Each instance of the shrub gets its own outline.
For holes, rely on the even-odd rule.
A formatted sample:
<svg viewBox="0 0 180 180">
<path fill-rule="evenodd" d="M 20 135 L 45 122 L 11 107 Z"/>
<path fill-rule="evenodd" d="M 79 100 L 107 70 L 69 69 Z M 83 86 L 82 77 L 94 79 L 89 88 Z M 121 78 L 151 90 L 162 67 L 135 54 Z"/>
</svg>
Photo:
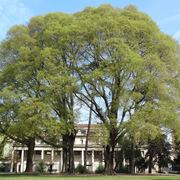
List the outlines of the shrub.
<svg viewBox="0 0 180 180">
<path fill-rule="evenodd" d="M 44 162 L 45 161 L 39 161 L 37 165 L 36 166 L 35 171 L 41 174 L 45 172 L 46 166 Z"/>
<path fill-rule="evenodd" d="M 95 173 L 99 174 L 104 173 L 104 166 L 103 165 L 99 165 L 95 171 Z"/>
<path fill-rule="evenodd" d="M 10 170 L 10 165 L 9 164 L 1 163 L 0 164 L 0 172 L 9 172 Z"/>
<path fill-rule="evenodd" d="M 5 172 L 5 166 L 2 162 L 2 164 L 0 164 L 0 172 Z"/>
<path fill-rule="evenodd" d="M 115 170 L 117 171 L 114 172 L 119 173 L 129 173 L 129 169 L 128 166 L 124 166 L 122 167 L 121 167 Z"/>
<path fill-rule="evenodd" d="M 78 173 L 83 174 L 87 172 L 86 168 L 82 165 L 80 164 L 75 168 L 75 172 Z"/>
</svg>

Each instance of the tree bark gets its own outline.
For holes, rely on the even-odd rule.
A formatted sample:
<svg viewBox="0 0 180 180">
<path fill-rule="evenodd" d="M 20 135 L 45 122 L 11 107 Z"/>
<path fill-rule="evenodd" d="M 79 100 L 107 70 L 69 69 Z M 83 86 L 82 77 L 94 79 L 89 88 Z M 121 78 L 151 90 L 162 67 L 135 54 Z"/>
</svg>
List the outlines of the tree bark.
<svg viewBox="0 0 180 180">
<path fill-rule="evenodd" d="M 116 151 L 115 158 L 116 165 L 115 166 L 114 171 L 117 172 L 123 167 L 123 152 L 121 149 L 120 151 Z"/>
<path fill-rule="evenodd" d="M 63 143 L 62 147 L 63 151 L 63 162 L 62 169 L 62 173 L 66 173 L 68 168 L 67 165 L 68 167 L 68 162 L 67 158 L 68 154 L 67 156 L 68 151 L 67 148 L 68 147 L 67 140 L 67 135 L 65 135 L 67 134 L 63 135 L 62 139 L 63 141 L 62 145 Z"/>
<path fill-rule="evenodd" d="M 113 168 L 114 162 L 113 164 L 114 154 L 114 147 L 112 147 L 109 145 L 107 145 L 105 149 L 105 154 L 104 152 L 105 158 L 105 174 L 112 175 L 114 174 L 114 169 Z"/>
<path fill-rule="evenodd" d="M 25 172 L 33 172 L 33 157 L 35 144 L 35 140 L 32 141 L 27 144 L 28 149 L 27 154 L 27 161 L 26 168 Z"/>
<path fill-rule="evenodd" d="M 70 134 L 67 134 L 63 136 L 63 161 L 62 172 L 65 173 L 70 173 L 70 174 L 74 173 L 74 150 L 73 152 L 75 138 L 76 136 L 76 131 L 74 130 L 75 131 Z"/>
<path fill-rule="evenodd" d="M 131 174 L 135 174 L 135 160 L 134 147 L 134 142 L 132 142 L 131 147 L 131 151 L 130 164 L 130 172 Z"/>
<path fill-rule="evenodd" d="M 152 171 L 152 163 L 153 157 L 151 152 L 150 151 L 149 160 L 149 169 L 148 171 L 151 175 Z"/>
<path fill-rule="evenodd" d="M 63 147 L 63 159 L 62 172 L 63 173 L 67 172 L 67 148 L 65 147 Z"/>
<path fill-rule="evenodd" d="M 73 151 L 74 147 L 74 143 L 76 135 L 75 129 L 74 132 L 71 133 L 69 137 L 69 144 L 68 148 L 69 152 L 69 164 L 68 173 L 73 174 L 74 172 L 74 149 Z"/>
<path fill-rule="evenodd" d="M 91 106 L 89 115 L 89 119 L 87 132 L 86 139 L 85 149 L 84 158 L 84 166 L 86 170 L 87 162 L 87 155 L 88 145 L 90 130 L 91 123 L 92 111 L 93 105 L 91 102 Z"/>
</svg>

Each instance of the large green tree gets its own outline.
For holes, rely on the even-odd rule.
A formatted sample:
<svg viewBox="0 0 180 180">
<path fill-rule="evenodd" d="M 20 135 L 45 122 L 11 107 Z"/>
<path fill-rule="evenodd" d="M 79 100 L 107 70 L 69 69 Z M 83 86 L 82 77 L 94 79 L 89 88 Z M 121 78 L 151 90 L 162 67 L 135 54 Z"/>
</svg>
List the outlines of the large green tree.
<svg viewBox="0 0 180 180">
<path fill-rule="evenodd" d="M 57 147 L 57 145 L 63 147 L 63 167 L 62 171 L 72 173 L 74 172 L 74 155 L 73 148 L 76 134 L 75 125 L 75 116 L 76 118 L 75 109 L 75 100 L 74 93 L 78 91 L 78 87 L 74 69 L 75 64 L 77 64 L 76 53 L 78 52 L 76 48 L 76 43 L 78 42 L 76 39 L 76 34 L 79 31 L 73 25 L 73 16 L 60 13 L 53 13 L 42 17 L 36 17 L 31 20 L 29 27 L 33 27 L 34 31 L 31 35 L 38 41 L 41 48 L 40 52 L 44 67 L 40 73 L 40 78 L 42 82 L 41 86 L 44 91 L 45 97 L 44 101 L 50 105 L 52 109 L 55 118 L 58 124 L 54 127 L 50 126 L 49 130 L 42 136 L 40 136 L 45 142 Z M 62 136 L 59 139 L 58 133 Z M 50 136 L 49 132 L 53 132 Z M 58 130 L 56 126 L 60 127 Z M 54 128 L 57 133 L 53 131 Z M 52 137 L 49 140 L 48 137 Z M 56 141 L 52 141 L 53 138 Z"/>
<path fill-rule="evenodd" d="M 73 30 L 70 25 L 72 22 L 72 16 L 59 13 L 54 13 L 49 15 L 32 18 L 27 26 L 17 26 L 12 28 L 9 32 L 7 38 L 1 45 L 1 55 L 4 65 L 2 69 L 1 80 L 2 111 L 6 115 L 1 118 L 3 123 L 7 123 L 11 128 L 19 133 L 14 136 L 24 138 L 27 132 L 31 135 L 34 142 L 37 137 L 48 143 L 56 147 L 63 147 L 63 171 L 72 173 L 74 170 L 74 164 L 73 147 L 76 133 L 74 125 L 75 114 L 74 113 L 74 97 L 73 93 L 77 91 L 76 80 L 74 74 L 74 58 L 76 51 L 74 48 L 74 43 L 75 35 L 70 33 L 69 30 Z M 6 116 L 7 111 L 16 113 L 15 128 L 9 121 L 9 116 Z M 20 129 L 18 128 L 21 121 L 23 122 L 23 127 Z M 8 129 L 4 129 L 4 133 L 6 133 Z M 11 131 L 8 136 L 13 135 Z M 31 165 L 32 163 L 32 154 L 31 156 Z"/>
<path fill-rule="evenodd" d="M 32 160 L 34 151 L 35 143 L 35 139 L 37 138 L 37 134 L 41 134 L 41 126 L 43 121 L 49 120 L 53 120 L 50 111 L 51 111 L 50 106 L 43 102 L 43 91 L 41 88 L 41 81 L 38 77 L 40 68 L 42 70 L 42 62 L 40 58 L 38 58 L 39 49 L 36 45 L 36 40 L 30 36 L 30 31 L 28 27 L 22 26 L 15 26 L 8 32 L 6 40 L 1 44 L 1 60 L 3 65 L 1 69 L 0 80 L 0 86 L 1 90 L 0 95 L 1 99 L 0 110 L 0 128 L 1 132 L 16 142 L 26 145 L 28 147 L 27 158 L 26 172 L 31 172 L 32 170 L 33 164 Z"/>
<path fill-rule="evenodd" d="M 157 128 L 168 125 L 168 120 L 170 121 L 169 126 L 176 120 L 176 100 L 178 95 L 177 86 L 179 72 L 178 65 L 177 43 L 170 37 L 162 33 L 150 17 L 145 14 L 138 11 L 135 7 L 131 6 L 124 9 L 115 9 L 107 5 L 96 8 L 88 8 L 81 12 L 75 15 L 81 28 L 85 31 L 81 41 L 82 47 L 79 55 L 80 63 L 78 71 L 82 87 L 82 91 L 76 96 L 90 108 L 91 102 L 94 107 L 92 110 L 103 124 L 105 128 L 106 135 L 105 152 L 105 172 L 109 174 L 113 174 L 113 166 L 114 150 L 119 140 L 126 132 L 126 125 L 125 121 L 135 121 L 141 125 L 151 125 L 148 127 Z M 137 131 L 134 127 L 133 131 Z M 158 116 L 159 112 L 161 117 Z"/>
</svg>

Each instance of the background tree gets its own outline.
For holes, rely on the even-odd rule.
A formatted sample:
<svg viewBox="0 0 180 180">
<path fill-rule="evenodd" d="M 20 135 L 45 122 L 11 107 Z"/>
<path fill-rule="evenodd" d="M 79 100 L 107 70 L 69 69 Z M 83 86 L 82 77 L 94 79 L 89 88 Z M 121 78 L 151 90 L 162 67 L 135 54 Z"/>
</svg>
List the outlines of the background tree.
<svg viewBox="0 0 180 180">
<path fill-rule="evenodd" d="M 40 74 L 43 68 L 44 60 L 39 54 L 40 53 L 40 49 L 38 45 L 39 41 L 34 38 L 31 34 L 32 29 L 28 27 L 22 26 L 14 26 L 8 33 L 7 38 L 1 45 L 1 58 L 4 65 L 1 70 L 0 82 L 1 84 L 1 104 L 0 108 L 1 114 L 1 132 L 7 136 L 15 141 L 25 145 L 28 147 L 27 158 L 26 172 L 32 172 L 33 163 L 32 159 L 34 151 L 35 139 L 38 138 L 42 131 L 43 124 L 49 122 L 51 125 L 55 119 L 51 111 L 51 107 L 44 100 L 44 91 L 42 88 L 43 82 L 41 78 Z"/>
<path fill-rule="evenodd" d="M 46 103 L 50 104 L 55 118 L 57 122 L 58 129 L 54 126 L 57 133 L 51 133 L 52 136 L 49 136 L 49 130 L 44 135 L 39 138 L 43 139 L 47 143 L 57 147 L 57 146 L 61 146 L 63 149 L 63 172 L 74 173 L 74 154 L 73 149 L 75 137 L 76 136 L 75 121 L 76 114 L 75 113 L 75 101 L 74 94 L 78 89 L 77 81 L 74 72 L 74 66 L 77 62 L 76 55 L 77 51 L 76 46 L 76 34 L 78 32 L 73 25 L 73 20 L 71 15 L 67 15 L 62 13 L 53 13 L 43 17 L 39 17 L 32 19 L 29 26 L 35 29 L 32 35 L 34 38 L 39 40 L 41 48 L 41 58 L 44 59 L 44 64 L 45 68 L 41 71 L 40 76 L 41 81 L 43 81 L 42 87 L 45 93 L 45 99 Z M 50 131 L 52 132 L 50 125 Z M 49 139 L 46 137 L 52 137 Z M 53 138 L 56 141 L 52 141 Z M 58 131 L 60 133 L 58 136 Z M 62 142 L 59 140 L 62 139 Z"/>
<path fill-rule="evenodd" d="M 147 152 L 145 156 L 145 157 L 149 159 L 147 159 L 148 165 L 148 169 L 149 173 L 152 173 L 152 168 L 153 168 L 155 164 L 157 164 L 159 169 L 157 170 L 160 172 L 162 172 L 162 168 L 164 167 L 168 167 L 168 164 L 171 163 L 171 159 L 170 157 L 172 149 L 171 146 L 166 140 L 164 135 L 162 135 L 153 140 L 149 140 L 148 144 L 147 145 Z"/>
</svg>

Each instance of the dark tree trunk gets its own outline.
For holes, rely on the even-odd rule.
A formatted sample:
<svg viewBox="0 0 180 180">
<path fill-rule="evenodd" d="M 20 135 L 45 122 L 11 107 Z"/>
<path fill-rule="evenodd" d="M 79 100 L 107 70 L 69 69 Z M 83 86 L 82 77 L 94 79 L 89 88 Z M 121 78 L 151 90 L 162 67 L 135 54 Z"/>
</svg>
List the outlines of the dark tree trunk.
<svg viewBox="0 0 180 180">
<path fill-rule="evenodd" d="M 67 146 L 68 148 L 68 141 L 67 143 L 68 138 L 67 140 L 67 135 L 63 135 L 63 139 L 62 137 L 63 141 L 63 148 L 62 146 L 63 152 L 63 162 L 62 169 L 62 173 L 66 173 L 68 168 L 68 151 Z"/>
<path fill-rule="evenodd" d="M 62 171 L 63 173 L 67 172 L 67 168 L 68 170 L 67 165 L 68 165 L 67 160 L 67 148 L 65 147 L 63 147 L 63 160 Z"/>
<path fill-rule="evenodd" d="M 130 164 L 130 173 L 133 174 L 135 173 L 135 157 L 134 148 L 134 144 L 132 141 L 131 147 L 131 151 Z"/>
<path fill-rule="evenodd" d="M 158 172 L 161 173 L 162 173 L 162 168 L 160 164 L 158 167 Z"/>
<path fill-rule="evenodd" d="M 75 131 L 71 133 L 69 137 L 69 147 L 68 145 L 69 149 L 68 147 L 69 153 L 69 164 L 68 173 L 73 174 L 74 172 L 74 150 L 73 152 L 75 138 L 76 136 L 76 131 L 74 130 Z"/>
<path fill-rule="evenodd" d="M 150 151 L 149 160 L 149 167 L 148 171 L 151 175 L 152 171 L 152 166 L 153 156 L 151 152 Z"/>
<path fill-rule="evenodd" d="M 91 123 L 92 111 L 93 105 L 91 102 L 91 106 L 89 115 L 89 119 L 87 132 L 86 139 L 85 149 L 84 158 L 84 166 L 86 170 L 87 162 L 87 155 L 88 145 L 90 130 Z"/>
<path fill-rule="evenodd" d="M 113 164 L 114 154 L 114 147 L 110 147 L 110 145 L 107 145 L 105 149 L 105 154 L 104 152 L 105 158 L 105 174 L 112 175 L 114 174 L 114 169 L 113 168 L 114 162 Z"/>
<path fill-rule="evenodd" d="M 73 152 L 75 137 L 76 137 L 76 133 L 75 129 L 73 133 L 72 131 L 72 133 L 67 135 L 67 134 L 63 136 L 63 163 L 62 172 L 65 173 L 72 173 L 70 174 L 74 173 L 74 150 Z"/>
<path fill-rule="evenodd" d="M 123 152 L 121 149 L 120 151 L 116 151 L 115 158 L 115 160 L 116 164 L 114 169 L 116 173 L 117 172 L 123 167 Z"/>
<path fill-rule="evenodd" d="M 73 174 L 74 172 L 74 157 L 73 144 L 70 148 L 69 146 L 69 166 L 68 173 Z"/>
<path fill-rule="evenodd" d="M 34 139 L 33 141 L 29 142 L 27 145 L 28 149 L 27 154 L 27 161 L 26 168 L 25 172 L 33 172 L 33 158 L 35 143 Z"/>
</svg>

